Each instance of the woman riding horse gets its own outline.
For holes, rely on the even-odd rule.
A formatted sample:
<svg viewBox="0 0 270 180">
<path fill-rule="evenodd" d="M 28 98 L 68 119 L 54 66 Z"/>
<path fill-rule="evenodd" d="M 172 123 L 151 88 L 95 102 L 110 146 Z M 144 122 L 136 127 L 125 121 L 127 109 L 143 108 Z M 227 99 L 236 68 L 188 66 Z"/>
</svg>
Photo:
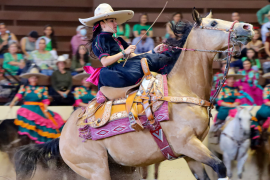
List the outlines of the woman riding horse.
<svg viewBox="0 0 270 180">
<path fill-rule="evenodd" d="M 99 59 L 104 67 L 98 72 L 93 73 L 93 69 L 89 67 L 85 67 L 86 73 L 95 74 L 90 76 L 90 82 L 96 74 L 100 74 L 99 79 L 98 85 L 99 89 L 103 86 L 118 87 L 123 87 L 130 86 L 135 84 L 142 78 L 144 74 L 140 62 L 142 58 L 147 58 L 148 64 L 151 71 L 157 72 L 164 73 L 168 74 L 166 66 L 171 62 L 176 61 L 176 58 L 173 58 L 172 54 L 166 53 L 160 54 L 156 54 L 162 52 L 164 48 L 162 44 L 157 46 L 152 50 L 144 54 L 138 55 L 134 53 L 136 46 L 134 45 L 129 45 L 120 37 L 115 38 L 112 34 L 117 32 L 117 26 L 125 22 L 133 17 L 134 12 L 130 10 L 117 11 L 113 11 L 112 7 L 109 4 L 103 3 L 96 8 L 95 12 L 95 16 L 90 18 L 84 19 L 80 19 L 81 23 L 87 26 L 93 27 L 93 36 L 90 41 L 91 45 L 91 50 Z M 103 95 L 100 90 L 97 94 L 97 101 L 100 103 L 104 102 L 106 98 Z M 123 67 L 124 62 L 129 56 L 130 58 Z M 91 81 L 95 84 L 98 83 Z"/>
</svg>

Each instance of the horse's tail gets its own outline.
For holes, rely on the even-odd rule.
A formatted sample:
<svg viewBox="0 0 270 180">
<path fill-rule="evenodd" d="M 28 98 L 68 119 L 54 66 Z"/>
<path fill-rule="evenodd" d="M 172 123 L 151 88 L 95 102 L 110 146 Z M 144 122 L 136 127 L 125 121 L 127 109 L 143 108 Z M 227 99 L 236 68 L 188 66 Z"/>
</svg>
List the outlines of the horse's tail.
<svg viewBox="0 0 270 180">
<path fill-rule="evenodd" d="M 37 163 L 41 163 L 41 164 L 44 168 L 48 168 L 48 161 L 52 160 L 56 160 L 56 162 L 62 162 L 62 160 L 59 149 L 59 138 L 53 140 L 43 144 L 32 144 L 20 147 L 15 154 L 14 157 L 16 175 L 17 179 L 31 179 L 33 176 L 35 172 L 37 167 Z"/>
</svg>

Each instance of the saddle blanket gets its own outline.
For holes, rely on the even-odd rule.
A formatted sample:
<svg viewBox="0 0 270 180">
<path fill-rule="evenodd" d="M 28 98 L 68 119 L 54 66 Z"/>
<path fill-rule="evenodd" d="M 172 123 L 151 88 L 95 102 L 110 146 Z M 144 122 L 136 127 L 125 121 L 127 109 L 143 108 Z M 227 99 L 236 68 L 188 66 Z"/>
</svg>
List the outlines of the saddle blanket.
<svg viewBox="0 0 270 180">
<path fill-rule="evenodd" d="M 79 136 L 84 139 L 84 141 L 91 139 L 93 140 L 97 140 L 107 138 L 113 136 L 122 134 L 135 131 L 130 125 L 130 122 L 128 117 L 124 118 L 111 121 L 110 121 L 102 127 L 94 128 L 89 125 L 86 125 L 80 128 L 79 129 Z M 155 117 L 157 121 L 161 122 L 162 121 L 169 120 L 168 103 L 169 102 L 163 102 L 163 103 L 158 110 L 154 112 Z M 168 96 L 167 78 L 166 75 L 162 75 L 163 78 L 164 96 Z M 147 129 L 147 117 L 144 115 L 140 116 L 139 117 L 145 129 L 146 127 Z"/>
</svg>

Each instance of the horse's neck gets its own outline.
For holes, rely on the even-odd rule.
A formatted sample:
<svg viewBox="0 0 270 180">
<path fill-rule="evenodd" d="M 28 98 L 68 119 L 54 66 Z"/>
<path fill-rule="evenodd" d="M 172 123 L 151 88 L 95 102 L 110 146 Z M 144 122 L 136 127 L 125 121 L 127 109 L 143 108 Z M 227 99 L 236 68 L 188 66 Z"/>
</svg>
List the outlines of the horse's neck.
<svg viewBox="0 0 270 180">
<path fill-rule="evenodd" d="M 174 67 L 168 77 L 169 94 L 175 96 L 189 96 L 198 97 L 202 99 L 209 100 L 212 83 L 213 73 L 212 69 L 212 65 L 215 53 L 211 53 L 190 51 L 182 51 L 180 56 L 174 66 Z M 190 34 L 184 47 L 188 49 L 206 49 L 204 45 L 205 42 L 201 42 L 196 38 L 192 38 Z"/>
<path fill-rule="evenodd" d="M 224 130 L 224 134 L 225 133 L 230 136 L 234 138 L 236 140 L 240 141 L 246 138 L 244 136 L 244 131 L 248 131 L 244 129 L 244 126 L 242 126 L 240 121 L 235 117 L 227 126 Z"/>
</svg>

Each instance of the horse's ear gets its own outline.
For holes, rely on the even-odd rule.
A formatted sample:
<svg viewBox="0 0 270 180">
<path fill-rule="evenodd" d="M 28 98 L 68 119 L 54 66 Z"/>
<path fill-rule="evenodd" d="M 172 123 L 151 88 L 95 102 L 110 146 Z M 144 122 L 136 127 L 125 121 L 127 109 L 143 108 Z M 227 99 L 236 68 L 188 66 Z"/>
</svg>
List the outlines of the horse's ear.
<svg viewBox="0 0 270 180">
<path fill-rule="evenodd" d="M 212 10 L 210 10 L 210 11 L 206 17 L 204 18 L 212 18 Z"/>
<path fill-rule="evenodd" d="M 202 21 L 202 17 L 201 19 L 199 12 L 195 9 L 195 6 L 192 11 L 192 15 L 193 19 L 196 23 L 199 27 L 200 26 Z"/>
</svg>

